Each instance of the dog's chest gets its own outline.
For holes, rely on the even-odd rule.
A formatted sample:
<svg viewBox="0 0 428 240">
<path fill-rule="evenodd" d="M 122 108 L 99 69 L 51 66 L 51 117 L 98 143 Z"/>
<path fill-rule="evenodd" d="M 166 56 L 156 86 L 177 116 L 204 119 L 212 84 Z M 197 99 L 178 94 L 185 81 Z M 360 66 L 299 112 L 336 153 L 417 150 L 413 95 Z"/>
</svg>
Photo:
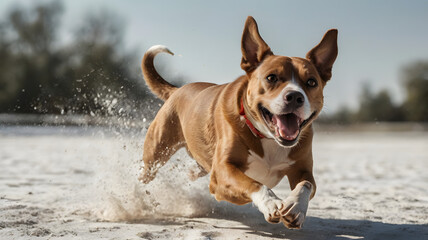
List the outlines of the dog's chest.
<svg viewBox="0 0 428 240">
<path fill-rule="evenodd" d="M 279 173 L 290 166 L 295 163 L 287 157 L 291 149 L 280 147 L 274 140 L 270 139 L 262 139 L 261 141 L 262 143 L 264 154 L 263 158 L 258 155 L 250 150 L 249 155 L 247 160 L 248 168 L 245 172 L 246 175 L 270 188 L 272 188 L 278 184 L 283 176 Z"/>
</svg>

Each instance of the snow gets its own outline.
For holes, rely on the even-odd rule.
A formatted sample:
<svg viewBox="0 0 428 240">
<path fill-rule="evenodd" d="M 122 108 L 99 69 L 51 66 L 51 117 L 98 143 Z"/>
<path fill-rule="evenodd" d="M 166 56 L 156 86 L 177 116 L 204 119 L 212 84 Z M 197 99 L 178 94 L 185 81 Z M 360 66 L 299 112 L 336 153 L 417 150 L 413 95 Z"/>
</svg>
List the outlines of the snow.
<svg viewBox="0 0 428 240">
<path fill-rule="evenodd" d="M 309 205 L 308 215 L 302 230 L 288 230 L 282 224 L 273 225 L 265 222 L 261 213 L 250 204 L 237 206 L 224 202 L 217 202 L 208 192 L 208 175 L 193 182 L 189 180 L 188 172 L 197 165 L 181 150 L 161 170 L 151 184 L 143 185 L 137 181 L 145 131 L 121 131 L 116 129 L 83 127 L 46 127 L 0 126 L 0 239 L 26 239 L 30 238 L 51 239 L 278 239 L 428 239 L 428 132 L 317 132 L 314 141 L 314 173 L 317 183 L 317 194 Z M 285 198 L 290 191 L 286 179 L 273 189 L 279 197 Z"/>
</svg>

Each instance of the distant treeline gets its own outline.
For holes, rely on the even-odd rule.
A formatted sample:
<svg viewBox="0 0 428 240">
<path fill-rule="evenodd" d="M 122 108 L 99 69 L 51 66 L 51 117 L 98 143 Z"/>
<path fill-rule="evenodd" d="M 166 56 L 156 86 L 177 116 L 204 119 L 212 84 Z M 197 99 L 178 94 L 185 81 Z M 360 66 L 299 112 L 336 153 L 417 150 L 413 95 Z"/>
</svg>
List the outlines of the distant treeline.
<svg viewBox="0 0 428 240">
<path fill-rule="evenodd" d="M 353 111 L 345 106 L 339 109 L 336 113 L 322 117 L 320 121 L 326 122 L 341 123 L 374 122 L 372 121 L 387 122 L 394 122 L 407 121 L 424 122 L 428 122 L 428 61 L 419 61 L 410 64 L 404 67 L 401 74 L 401 82 L 406 93 L 404 101 L 399 104 L 395 104 L 392 100 L 390 93 L 385 89 L 376 93 L 372 92 L 369 85 L 363 85 L 360 93 L 358 110 Z"/>
<path fill-rule="evenodd" d="M 139 67 L 139 62 L 142 56 L 135 56 L 135 51 L 128 51 L 123 45 L 124 27 L 119 18 L 110 13 L 101 11 L 97 14 L 88 15 L 82 19 L 81 26 L 70 32 L 71 39 L 60 41 L 61 19 L 63 7 L 59 1 L 36 5 L 29 8 L 15 7 L 0 20 L 0 113 L 32 113 L 104 115 L 129 116 L 141 115 L 148 119 L 152 118 L 161 103 L 147 89 L 142 79 Z M 344 107 L 334 114 L 324 116 L 319 120 L 327 122 L 346 123 L 373 121 L 428 121 L 428 61 L 410 64 L 403 70 L 402 82 L 407 94 L 403 104 L 394 104 L 388 91 L 384 90 L 377 93 L 372 93 L 367 85 L 362 88 L 358 110 L 354 111 Z M 182 79 L 175 79 L 175 83 L 182 83 Z"/>
<path fill-rule="evenodd" d="M 63 5 L 56 1 L 39 5 L 29 8 L 16 7 L 11 10 L 4 19 L 0 19 L 0 112 L 7 113 L 34 113 L 107 115 L 124 113 L 131 114 L 144 108 L 158 108 L 159 102 L 147 89 L 142 79 L 139 67 L 139 61 L 140 57 L 123 47 L 123 28 L 119 18 L 105 11 L 84 17 L 80 27 L 76 26 L 74 31 L 70 30 L 72 38 L 67 41 L 60 41 L 59 36 L 62 26 L 60 22 L 63 11 Z"/>
</svg>

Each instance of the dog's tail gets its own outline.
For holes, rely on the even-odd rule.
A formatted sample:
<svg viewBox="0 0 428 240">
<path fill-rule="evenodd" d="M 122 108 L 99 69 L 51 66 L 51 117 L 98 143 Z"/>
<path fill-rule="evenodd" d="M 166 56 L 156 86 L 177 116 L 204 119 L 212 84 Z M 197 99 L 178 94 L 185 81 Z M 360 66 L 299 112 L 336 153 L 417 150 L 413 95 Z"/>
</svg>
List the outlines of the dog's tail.
<svg viewBox="0 0 428 240">
<path fill-rule="evenodd" d="M 151 91 L 164 101 L 168 99 L 173 92 L 179 88 L 169 83 L 159 75 L 154 66 L 154 57 L 159 53 L 164 52 L 169 54 L 174 55 L 167 47 L 160 45 L 156 45 L 148 49 L 143 58 L 141 66 L 144 78 Z"/>
</svg>

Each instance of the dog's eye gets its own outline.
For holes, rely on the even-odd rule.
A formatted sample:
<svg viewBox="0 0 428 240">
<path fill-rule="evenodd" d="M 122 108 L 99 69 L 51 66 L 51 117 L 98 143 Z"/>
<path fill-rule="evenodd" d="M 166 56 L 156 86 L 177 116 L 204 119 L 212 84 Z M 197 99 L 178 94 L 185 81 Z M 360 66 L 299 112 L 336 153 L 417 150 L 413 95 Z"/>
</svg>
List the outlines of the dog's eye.
<svg viewBox="0 0 428 240">
<path fill-rule="evenodd" d="M 317 81 L 311 78 L 307 80 L 306 84 L 310 87 L 316 87 L 318 85 Z"/>
<path fill-rule="evenodd" d="M 271 74 L 267 76 L 266 79 L 268 82 L 273 83 L 277 81 L 278 80 L 276 75 L 275 74 Z"/>
</svg>

